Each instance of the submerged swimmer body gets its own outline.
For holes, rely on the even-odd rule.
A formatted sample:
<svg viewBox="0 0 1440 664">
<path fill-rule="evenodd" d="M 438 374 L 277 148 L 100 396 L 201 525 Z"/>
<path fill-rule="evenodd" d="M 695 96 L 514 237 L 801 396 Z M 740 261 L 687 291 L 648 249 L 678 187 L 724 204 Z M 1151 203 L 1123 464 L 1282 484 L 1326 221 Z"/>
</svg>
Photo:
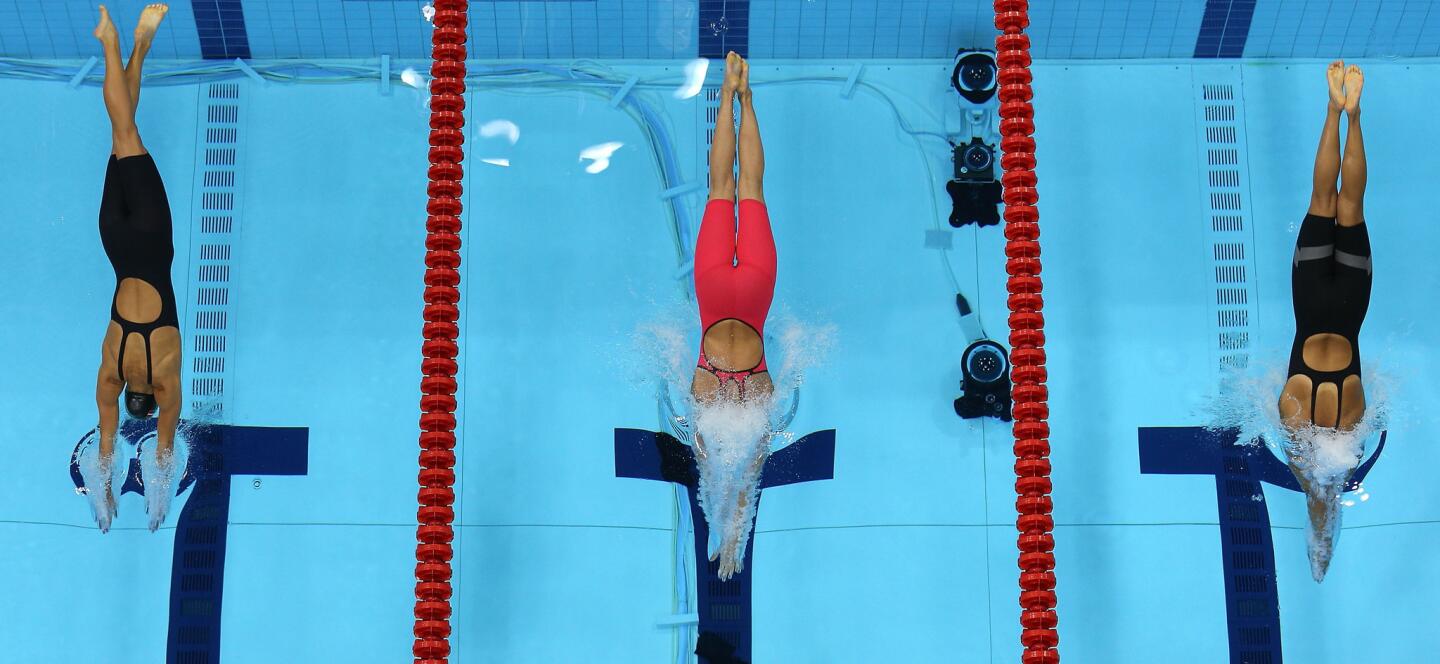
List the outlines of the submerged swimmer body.
<svg viewBox="0 0 1440 664">
<path fill-rule="evenodd" d="M 748 64 L 732 51 L 727 57 L 716 130 L 710 154 L 710 192 L 697 241 L 694 263 L 695 289 L 704 334 L 690 392 L 701 412 L 697 419 L 697 462 L 710 499 L 704 502 L 712 530 L 722 532 L 720 550 L 711 552 L 711 560 L 719 559 L 722 580 L 741 570 L 750 524 L 749 505 L 768 451 L 768 421 L 764 418 L 747 418 L 745 414 L 768 413 L 773 386 L 766 364 L 762 334 L 773 296 L 776 274 L 776 252 L 762 190 L 764 156 L 748 83 Z M 738 98 L 742 110 L 738 147 L 740 165 L 738 183 L 734 171 L 737 148 L 732 103 Z M 715 426 L 717 419 L 750 419 L 761 427 L 725 422 Z M 707 432 L 726 431 L 725 439 L 705 441 Z"/>
<path fill-rule="evenodd" d="M 181 346 L 176 301 L 169 273 L 174 254 L 171 215 L 164 185 L 154 162 L 142 144 L 134 118 L 138 103 L 143 62 L 157 29 L 169 8 L 164 3 L 145 6 L 136 28 L 134 47 L 127 66 L 121 61 L 118 34 L 105 5 L 100 5 L 100 22 L 93 33 L 102 44 L 106 65 L 102 96 L 112 125 L 112 144 L 99 213 L 99 235 L 115 273 L 116 285 L 104 340 L 96 391 L 99 418 L 99 469 L 104 478 L 103 507 L 96 517 L 102 532 L 107 531 L 117 510 L 110 478 L 119 418 L 118 404 L 123 391 L 125 408 L 131 417 L 142 419 L 158 414 L 156 455 L 161 469 L 172 465 L 173 442 L 179 419 L 181 398 L 180 372 Z M 152 530 L 159 524 L 151 515 Z"/>
<path fill-rule="evenodd" d="M 1364 78 L 1359 67 L 1336 61 L 1328 67 L 1329 102 L 1314 169 L 1313 190 L 1309 209 L 1301 227 L 1292 264 L 1292 293 L 1296 326 L 1287 379 L 1278 403 L 1280 417 L 1290 437 L 1285 448 L 1291 469 L 1307 495 L 1310 524 L 1310 558 L 1314 579 L 1322 580 L 1328 567 L 1339 522 L 1339 494 L 1360 462 L 1357 426 L 1365 416 L 1366 404 L 1361 378 L 1358 336 L 1368 308 L 1372 278 L 1371 254 L 1363 211 L 1363 198 L 1367 173 L 1360 122 L 1359 102 Z M 1348 118 L 1348 135 L 1342 154 L 1338 126 L 1342 111 Z"/>
</svg>

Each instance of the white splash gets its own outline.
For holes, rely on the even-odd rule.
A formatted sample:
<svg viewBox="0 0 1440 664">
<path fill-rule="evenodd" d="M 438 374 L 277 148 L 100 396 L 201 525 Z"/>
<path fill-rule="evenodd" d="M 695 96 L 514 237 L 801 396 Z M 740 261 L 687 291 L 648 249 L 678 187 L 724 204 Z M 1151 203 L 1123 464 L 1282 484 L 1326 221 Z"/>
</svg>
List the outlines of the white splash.
<svg viewBox="0 0 1440 664">
<path fill-rule="evenodd" d="M 172 452 L 165 459 L 157 460 L 155 453 L 156 434 L 151 431 L 134 444 L 117 432 L 111 458 L 102 462 L 99 456 L 98 431 L 92 431 L 83 442 L 77 461 L 84 488 L 76 488 L 76 494 L 85 495 L 93 516 L 102 533 L 109 531 L 116 517 L 119 494 L 127 479 L 132 464 L 129 450 L 135 449 L 140 464 L 142 485 L 145 489 L 145 505 L 149 520 L 149 528 L 153 532 L 163 524 L 168 514 L 173 496 L 177 469 L 184 469 L 188 466 L 189 448 L 186 432 L 183 426 L 176 434 Z"/>
<path fill-rule="evenodd" d="M 689 99 L 698 95 L 702 88 L 709 66 L 709 60 L 703 58 L 690 61 L 684 67 L 685 81 L 673 93 L 674 99 Z"/>
<path fill-rule="evenodd" d="M 1244 444 L 1259 444 L 1261 440 L 1276 456 L 1285 461 L 1306 493 L 1309 518 L 1307 529 L 1307 552 L 1315 582 L 1323 581 L 1337 544 L 1341 522 L 1341 507 L 1354 506 L 1356 501 L 1343 497 L 1345 486 L 1363 460 L 1367 441 L 1388 426 L 1394 380 L 1382 369 L 1377 371 L 1373 362 L 1367 362 L 1363 382 L 1367 408 L 1360 422 L 1352 430 L 1340 431 L 1333 428 L 1308 426 L 1290 431 L 1279 418 L 1278 402 L 1287 377 L 1285 368 L 1277 362 L 1266 365 L 1254 361 L 1249 372 L 1234 371 L 1222 377 L 1222 388 L 1206 407 L 1207 429 L 1239 429 L 1238 440 Z M 1359 494 L 1361 503 L 1368 499 L 1369 494 L 1362 490 Z"/>
<path fill-rule="evenodd" d="M 693 423 L 698 441 L 696 450 L 697 464 L 700 475 L 698 498 L 712 533 L 718 535 L 718 543 L 708 552 L 710 560 L 719 560 L 719 578 L 725 580 L 743 570 L 744 555 L 753 526 L 756 502 L 764 463 L 770 451 L 770 423 L 772 398 L 754 398 L 741 402 L 718 401 L 704 405 L 692 402 Z"/>
<path fill-rule="evenodd" d="M 512 145 L 516 144 L 520 136 L 520 131 L 518 125 L 511 121 L 504 119 L 496 119 L 488 122 L 481 126 L 480 133 L 481 137 L 489 138 L 499 136 L 504 136 L 508 141 Z"/>
<path fill-rule="evenodd" d="M 620 148 L 624 146 L 622 142 L 608 142 L 584 148 L 580 153 L 579 160 L 583 162 L 586 158 L 594 161 L 585 167 L 585 172 L 592 174 L 597 174 L 609 168 L 611 156 Z"/>
<path fill-rule="evenodd" d="M 793 439 L 789 432 L 774 430 L 781 414 L 781 402 L 803 383 L 806 370 L 822 362 L 834 345 L 836 333 L 832 325 L 805 325 L 786 313 L 771 316 L 766 342 L 766 358 L 775 388 L 774 397 L 749 399 L 738 403 L 726 401 L 702 404 L 689 396 L 698 353 L 693 313 L 673 310 L 638 327 L 634 336 L 635 355 L 641 359 L 627 368 L 640 386 L 666 389 L 675 403 L 685 405 L 693 435 L 701 442 L 696 451 L 700 482 L 697 495 L 711 533 L 708 554 L 709 560 L 719 560 L 718 575 L 724 581 L 743 570 L 745 551 L 755 523 L 755 510 L 764 463 L 770 452 Z"/>
<path fill-rule="evenodd" d="M 782 309 L 770 315 L 767 324 L 767 338 L 765 343 L 767 362 L 775 387 L 775 394 L 782 397 L 803 386 L 806 374 L 811 368 L 821 365 L 834 350 L 837 342 L 838 330 L 832 323 L 805 323 L 788 310 Z"/>
<path fill-rule="evenodd" d="M 621 358 L 624 365 L 620 368 L 631 382 L 648 390 L 667 388 L 680 395 L 688 394 L 697 356 L 695 344 L 697 337 L 691 338 L 695 324 L 693 314 L 677 306 L 664 309 L 651 320 L 639 324 L 632 335 L 629 352 L 617 352 L 611 356 Z"/>
<path fill-rule="evenodd" d="M 166 521 L 175 493 L 176 469 L 184 469 L 188 466 L 189 448 L 186 431 L 182 428 L 176 432 L 171 451 L 163 456 L 159 455 L 154 434 L 150 434 L 141 440 L 137 455 L 140 461 L 142 482 L 144 487 L 146 509 L 149 531 L 154 532 Z"/>
<path fill-rule="evenodd" d="M 1334 553 L 1342 520 L 1342 495 L 1345 485 L 1362 461 L 1368 432 L 1358 427 L 1353 431 L 1341 431 L 1312 427 L 1307 427 L 1291 434 L 1285 445 L 1285 451 L 1292 470 L 1306 493 L 1309 524 L 1307 531 L 1308 554 L 1313 578 L 1317 583 L 1323 581 Z"/>
<path fill-rule="evenodd" d="M 102 533 L 108 532 L 117 514 L 116 492 L 123 486 L 125 474 L 128 470 L 128 456 L 123 452 L 129 448 L 127 440 L 117 431 L 111 457 L 102 462 L 99 453 L 99 435 L 98 428 L 89 434 L 77 460 L 84 487 L 75 489 L 77 493 L 86 496 L 92 515 Z"/>
<path fill-rule="evenodd" d="M 510 160 L 506 158 L 484 158 L 480 160 L 484 163 L 502 167 L 509 167 L 511 164 Z"/>
</svg>

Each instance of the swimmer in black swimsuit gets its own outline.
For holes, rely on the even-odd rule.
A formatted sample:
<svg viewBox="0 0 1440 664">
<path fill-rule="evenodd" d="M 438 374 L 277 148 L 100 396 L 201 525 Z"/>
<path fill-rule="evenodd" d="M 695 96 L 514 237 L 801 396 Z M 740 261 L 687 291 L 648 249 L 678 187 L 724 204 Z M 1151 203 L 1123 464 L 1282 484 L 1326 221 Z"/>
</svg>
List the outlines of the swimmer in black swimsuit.
<svg viewBox="0 0 1440 664">
<path fill-rule="evenodd" d="M 1350 477 L 1330 477 L 1316 450 L 1315 430 L 1350 433 L 1364 417 L 1366 401 L 1362 384 L 1358 336 L 1368 308 L 1372 278 L 1371 253 L 1363 211 L 1363 199 L 1367 175 L 1360 120 L 1359 104 L 1364 78 L 1359 67 L 1336 61 L 1328 67 L 1329 103 L 1314 168 L 1313 189 L 1309 209 L 1300 229 L 1292 262 L 1292 292 L 1296 329 L 1286 382 L 1278 403 L 1280 418 L 1293 437 L 1286 449 L 1292 471 L 1307 494 L 1313 534 L 1330 534 L 1335 530 L 1340 488 Z M 1320 581 L 1329 562 L 1330 541 L 1327 536 L 1321 560 L 1312 557 L 1312 573 Z M 1343 111 L 1349 127 L 1342 155 L 1338 125 Z M 1319 470 L 1328 486 L 1317 486 Z M 1337 175 L 1342 185 L 1337 192 Z"/>
<path fill-rule="evenodd" d="M 142 144 L 134 119 L 139 96 L 143 61 L 157 29 L 169 8 L 163 4 L 151 4 L 144 9 L 135 30 L 135 43 L 128 65 L 122 63 L 117 32 L 104 5 L 100 6 L 100 21 L 94 33 L 102 44 L 105 58 L 104 101 L 112 126 L 112 144 L 99 213 L 99 231 L 102 244 L 116 274 L 116 286 L 104 341 L 96 392 L 100 437 L 100 467 L 105 479 L 105 501 L 110 513 L 98 515 L 101 531 L 107 531 L 115 512 L 115 500 L 109 480 L 118 420 L 118 402 L 123 390 L 125 407 L 131 417 L 145 419 L 158 413 L 156 455 L 162 465 L 170 462 L 182 398 L 180 380 L 181 344 L 176 304 L 170 273 L 174 253 L 170 210 L 163 183 L 154 162 Z"/>
</svg>

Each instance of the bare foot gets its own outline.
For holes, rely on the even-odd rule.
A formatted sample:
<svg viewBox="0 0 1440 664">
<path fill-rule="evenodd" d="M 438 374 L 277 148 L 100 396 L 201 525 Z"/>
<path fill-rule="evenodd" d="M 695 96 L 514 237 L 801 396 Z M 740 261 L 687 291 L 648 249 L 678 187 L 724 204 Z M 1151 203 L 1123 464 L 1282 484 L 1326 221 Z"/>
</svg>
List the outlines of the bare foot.
<svg viewBox="0 0 1440 664">
<path fill-rule="evenodd" d="M 168 5 L 163 3 L 153 3 L 144 8 L 135 29 L 135 42 L 137 46 L 148 47 L 158 27 L 168 11 Z"/>
<path fill-rule="evenodd" d="M 1359 112 L 1359 103 L 1364 81 L 1363 73 L 1357 65 L 1351 65 L 1346 69 L 1344 77 L 1345 93 L 1344 108 L 1347 114 L 1353 116 Z"/>
<path fill-rule="evenodd" d="M 740 70 L 739 81 L 737 89 L 737 93 L 743 97 L 748 97 L 750 93 L 748 74 L 748 62 L 741 58 L 740 61 Z"/>
<path fill-rule="evenodd" d="M 94 31 L 94 36 L 103 43 L 107 45 L 112 44 L 118 44 L 118 33 L 111 19 L 106 6 L 102 4 L 99 7 L 100 17 L 99 22 Z"/>
<path fill-rule="evenodd" d="M 739 88 L 741 83 L 741 65 L 742 61 L 739 55 L 732 51 L 726 57 L 724 80 L 722 84 L 722 91 L 733 92 Z"/>
<path fill-rule="evenodd" d="M 1345 67 L 1342 60 L 1336 60 L 1329 65 L 1326 72 L 1326 77 L 1329 90 L 1329 106 L 1330 110 L 1338 112 L 1344 108 L 1346 99 L 1344 90 L 1345 74 Z"/>
</svg>

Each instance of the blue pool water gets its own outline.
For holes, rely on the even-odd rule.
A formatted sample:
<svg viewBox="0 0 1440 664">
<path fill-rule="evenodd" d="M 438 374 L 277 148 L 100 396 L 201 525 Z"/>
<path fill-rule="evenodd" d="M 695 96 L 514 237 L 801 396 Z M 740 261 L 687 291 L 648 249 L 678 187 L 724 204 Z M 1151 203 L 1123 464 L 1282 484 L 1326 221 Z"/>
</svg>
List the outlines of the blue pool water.
<svg viewBox="0 0 1440 664">
<path fill-rule="evenodd" d="M 67 470 L 76 441 L 93 426 L 96 359 L 114 283 L 95 226 L 109 131 L 97 86 L 0 77 L 3 324 L 0 521 L 0 646 L 13 662 L 401 662 L 410 658 L 426 155 L 424 95 L 405 84 L 260 82 L 223 67 L 222 78 L 146 86 L 137 122 L 169 189 L 177 252 L 173 273 L 188 353 L 224 363 L 186 363 L 187 415 L 210 426 L 191 435 L 225 454 L 206 481 L 180 494 L 163 529 L 147 532 L 142 498 L 123 494 L 115 529 L 101 537 Z M 1324 105 L 1323 61 L 1047 60 L 1035 66 L 1061 647 L 1067 662 L 1226 662 L 1261 638 L 1291 663 L 1423 661 L 1440 574 L 1428 555 L 1440 541 L 1440 507 L 1431 488 L 1436 358 L 1428 296 L 1440 283 L 1431 261 L 1440 122 L 1424 109 L 1440 92 L 1436 62 L 1363 60 L 1375 290 L 1362 339 L 1367 373 L 1392 382 L 1388 440 L 1346 516 L 1336 557 L 1323 585 L 1310 580 L 1301 494 L 1267 483 L 1247 511 L 1225 501 L 1223 449 L 1183 431 L 1171 447 L 1145 448 L 1143 428 L 1203 426 L 1237 334 L 1253 374 L 1281 368 L 1293 332 L 1288 273 Z M 642 328 L 657 325 L 699 342 L 683 265 L 704 192 L 661 193 L 704 178 L 708 95 L 675 99 L 688 60 L 590 62 L 608 84 L 585 85 L 563 76 L 565 61 L 522 78 L 481 70 L 468 91 L 452 661 L 497 663 L 686 661 L 696 575 L 673 486 L 616 477 L 615 428 L 662 429 Z M 996 339 L 1006 334 L 1002 229 L 947 226 L 949 147 L 898 128 L 943 132 L 954 119 L 948 60 L 755 61 L 751 76 L 767 155 L 766 191 L 780 257 L 775 312 L 810 330 L 833 328 L 834 346 L 806 375 L 791 432 L 835 431 L 833 479 L 767 489 L 753 539 L 753 660 L 758 663 L 1013 662 L 1020 660 L 1011 435 L 1007 423 L 955 417 L 964 336 L 953 306 L 957 284 Z M 1212 186 L 1214 149 L 1234 150 L 1238 186 Z M 1239 230 L 1217 230 L 1215 192 L 1238 194 Z M 1264 515 L 1274 552 L 1232 538 Z M 648 113 L 609 101 L 631 75 Z M 622 144 L 596 174 L 580 151 L 612 141 Z M 519 128 L 516 141 L 480 129 L 502 119 Z M 1248 601 L 1239 577 L 1274 583 Z M 1234 127 L 1237 139 L 1220 147 L 1206 128 Z M 235 224 L 227 235 L 205 225 L 222 210 Z M 1206 118 L 1213 106 L 1234 108 L 1234 122 Z M 224 337 L 224 350 L 198 348 L 198 337 Z M 865 66 L 851 95 L 844 89 L 856 64 Z M 219 167 L 235 181 L 206 180 Z"/>
</svg>

